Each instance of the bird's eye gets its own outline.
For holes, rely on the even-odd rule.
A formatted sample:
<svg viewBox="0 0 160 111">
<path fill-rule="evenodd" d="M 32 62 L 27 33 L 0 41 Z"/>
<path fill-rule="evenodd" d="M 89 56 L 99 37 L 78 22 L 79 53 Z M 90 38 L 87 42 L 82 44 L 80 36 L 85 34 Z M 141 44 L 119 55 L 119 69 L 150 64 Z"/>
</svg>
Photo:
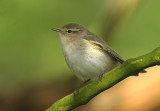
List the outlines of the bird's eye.
<svg viewBox="0 0 160 111">
<path fill-rule="evenodd" d="M 67 30 L 68 33 L 71 33 L 73 31 L 71 30 Z"/>
</svg>

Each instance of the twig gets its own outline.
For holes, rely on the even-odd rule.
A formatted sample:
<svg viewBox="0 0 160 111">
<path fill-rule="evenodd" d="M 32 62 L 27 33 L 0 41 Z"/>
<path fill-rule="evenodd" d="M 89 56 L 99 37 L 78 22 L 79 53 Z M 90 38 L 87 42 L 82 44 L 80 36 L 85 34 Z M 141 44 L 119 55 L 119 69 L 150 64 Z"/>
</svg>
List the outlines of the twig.
<svg viewBox="0 0 160 111">
<path fill-rule="evenodd" d="M 61 99 L 55 102 L 47 111 L 67 111 L 75 108 L 81 105 L 83 105 L 87 103 L 94 97 L 103 91 L 113 86 L 117 83 L 128 77 L 136 74 L 145 68 L 157 65 L 160 65 L 160 46 L 153 51 L 145 55 L 132 59 L 130 59 L 126 61 L 121 65 L 115 68 L 109 72 L 103 75 L 102 79 L 101 80 L 97 79 L 89 83 L 85 86 L 79 89 L 75 96 L 73 94 L 68 95 Z"/>
</svg>

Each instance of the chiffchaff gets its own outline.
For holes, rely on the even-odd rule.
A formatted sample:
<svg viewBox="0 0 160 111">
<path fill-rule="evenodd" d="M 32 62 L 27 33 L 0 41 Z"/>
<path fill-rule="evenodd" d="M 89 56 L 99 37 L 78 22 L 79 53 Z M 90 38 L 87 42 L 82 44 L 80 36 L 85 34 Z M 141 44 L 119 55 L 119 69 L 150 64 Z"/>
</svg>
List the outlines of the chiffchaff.
<svg viewBox="0 0 160 111">
<path fill-rule="evenodd" d="M 121 63 L 125 62 L 124 61 L 119 54 L 118 54 L 101 39 L 101 38 L 97 36 L 81 25 L 76 23 L 69 23 L 58 29 L 51 29 L 59 33 L 61 39 L 63 50 L 64 56 L 67 63 L 72 72 L 81 80 L 83 81 L 87 81 L 91 79 L 94 79 L 99 76 L 100 77 L 106 72 L 110 71 L 112 69 Z"/>
</svg>

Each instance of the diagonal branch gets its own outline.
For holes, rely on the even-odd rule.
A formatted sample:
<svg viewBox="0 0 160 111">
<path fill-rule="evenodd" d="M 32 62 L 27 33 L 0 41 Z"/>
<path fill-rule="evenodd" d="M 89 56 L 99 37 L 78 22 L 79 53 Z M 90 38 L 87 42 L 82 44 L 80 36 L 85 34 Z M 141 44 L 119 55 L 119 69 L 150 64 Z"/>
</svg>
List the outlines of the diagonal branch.
<svg viewBox="0 0 160 111">
<path fill-rule="evenodd" d="M 87 103 L 94 97 L 98 94 L 107 89 L 115 85 L 115 84 L 128 77 L 136 74 L 145 68 L 150 67 L 156 65 L 160 65 L 160 46 L 153 51 L 145 55 L 132 59 L 130 59 L 126 61 L 121 65 L 115 68 L 109 72 L 103 75 L 102 79 L 100 80 L 98 79 L 94 80 L 83 87 L 77 92 L 75 96 L 72 94 L 68 95 L 61 99 L 55 102 L 47 111 L 67 111 L 75 108 L 81 105 L 83 105 Z"/>
</svg>

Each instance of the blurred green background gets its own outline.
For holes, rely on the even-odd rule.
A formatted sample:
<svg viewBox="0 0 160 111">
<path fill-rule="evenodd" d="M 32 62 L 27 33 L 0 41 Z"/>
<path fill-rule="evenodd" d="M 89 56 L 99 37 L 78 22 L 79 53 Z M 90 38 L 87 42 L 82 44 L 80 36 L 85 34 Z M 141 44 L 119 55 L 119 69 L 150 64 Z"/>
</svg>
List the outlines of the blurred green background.
<svg viewBox="0 0 160 111">
<path fill-rule="evenodd" d="M 74 80 L 75 84 L 77 80 L 66 65 L 63 55 L 59 35 L 51 30 L 51 28 L 58 28 L 69 22 L 76 22 L 83 25 L 93 32 L 105 39 L 109 45 L 115 49 L 125 60 L 139 56 L 151 51 L 160 45 L 160 13 L 159 0 L 129 0 L 131 1 L 123 0 L 78 0 L 80 1 L 72 0 L 33 0 L 13 0 L 15 1 L 0 0 L 0 106 L 1 106 L 0 110 L 4 110 L 8 111 L 12 110 L 20 110 L 19 106 L 24 106 L 25 111 L 38 110 L 43 110 L 50 106 L 55 101 L 51 100 L 49 102 L 42 105 L 43 107 L 39 109 L 35 107 L 31 108 L 33 106 L 25 106 L 26 99 L 22 99 L 24 93 L 28 94 L 27 90 L 31 91 L 38 87 L 41 92 L 41 85 L 45 91 L 49 89 L 45 88 L 50 86 L 50 90 L 53 89 L 57 91 L 59 87 L 64 87 L 59 91 L 64 94 L 57 96 L 60 98 L 67 94 L 71 93 L 75 87 L 74 85 L 70 90 L 68 88 Z M 21 104 L 23 101 L 25 105 L 12 104 L 5 101 L 12 99 L 13 102 L 17 97 Z M 65 80 L 69 85 L 64 88 Z M 41 105 L 43 102 L 37 100 Z M 17 96 L 21 93 L 21 97 Z M 6 107 L 10 105 L 10 109 Z M 52 96 L 55 96 L 52 91 Z M 36 106 L 40 108 L 40 105 Z M 36 89 L 34 93 L 36 94 Z M 68 92 L 64 91 L 68 90 Z"/>
</svg>

